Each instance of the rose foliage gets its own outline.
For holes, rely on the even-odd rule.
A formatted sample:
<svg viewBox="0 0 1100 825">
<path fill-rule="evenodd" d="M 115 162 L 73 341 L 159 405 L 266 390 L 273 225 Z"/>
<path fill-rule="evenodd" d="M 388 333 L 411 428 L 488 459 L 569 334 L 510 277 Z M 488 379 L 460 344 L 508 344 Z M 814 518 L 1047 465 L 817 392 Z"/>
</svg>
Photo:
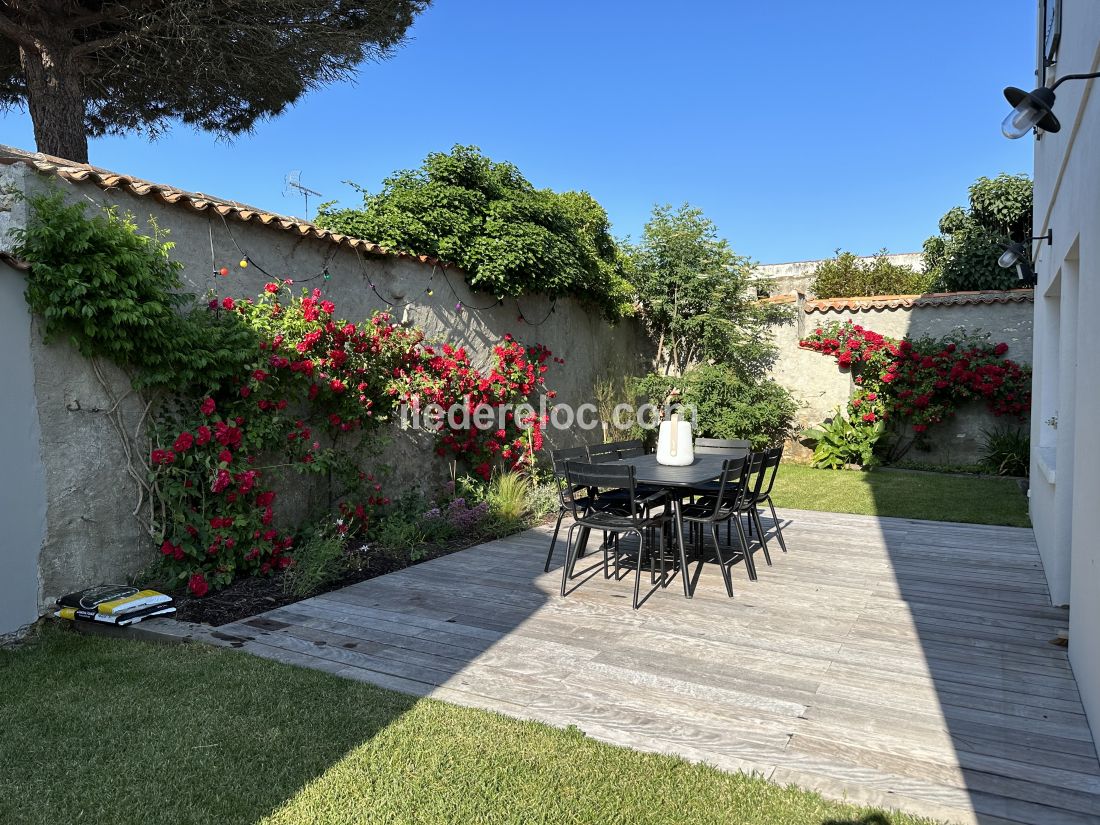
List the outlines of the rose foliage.
<svg viewBox="0 0 1100 825">
<path fill-rule="evenodd" d="M 849 401 L 847 415 L 853 426 L 871 428 L 878 422 L 887 421 L 894 425 L 908 424 L 919 438 L 931 427 L 956 414 L 959 406 L 981 401 L 994 416 L 1025 417 L 1030 409 L 1031 369 L 1003 356 L 1009 351 L 1006 343 L 992 344 L 984 337 L 963 334 L 949 335 L 942 338 L 892 339 L 848 321 L 833 321 L 817 328 L 800 341 L 800 346 L 835 358 L 839 366 L 854 371 L 856 389 Z"/>
<path fill-rule="evenodd" d="M 393 417 L 403 402 L 417 409 L 428 399 L 446 408 L 456 403 L 472 408 L 524 403 L 543 390 L 550 351 L 539 345 L 526 347 L 509 337 L 494 349 L 494 364 L 487 372 L 473 368 L 463 347 L 427 344 L 421 331 L 398 325 L 388 313 L 378 313 L 359 325 L 337 318 L 335 304 L 316 289 L 294 297 L 288 283 L 271 283 L 257 299 L 213 298 L 207 311 L 229 315 L 259 334 L 254 360 L 240 375 L 158 423 L 150 459 L 151 476 L 164 516 L 161 551 L 168 569 L 197 595 L 224 586 L 241 574 L 267 574 L 293 565 L 294 529 L 279 523 L 274 483 L 288 472 L 322 475 L 338 487 L 343 532 L 367 532 L 375 522 L 378 508 L 389 503 L 376 479 L 358 467 L 365 436 Z M 541 418 L 532 414 L 499 430 L 450 427 L 444 415 L 436 432 L 437 452 L 457 459 L 487 478 L 496 463 L 518 469 L 529 465 L 542 445 Z"/>
</svg>

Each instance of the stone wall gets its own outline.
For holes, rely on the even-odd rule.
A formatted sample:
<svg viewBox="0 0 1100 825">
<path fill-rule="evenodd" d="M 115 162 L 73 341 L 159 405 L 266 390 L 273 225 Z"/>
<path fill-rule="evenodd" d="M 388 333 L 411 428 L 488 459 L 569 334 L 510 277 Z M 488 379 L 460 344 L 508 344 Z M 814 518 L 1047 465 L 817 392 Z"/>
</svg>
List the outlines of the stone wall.
<svg viewBox="0 0 1100 825">
<path fill-rule="evenodd" d="M 187 290 L 201 295 L 213 286 L 223 295 L 256 296 L 271 275 L 301 279 L 329 270 L 330 278 L 311 280 L 337 303 L 339 315 L 355 321 L 388 306 L 369 286 L 396 305 L 412 299 L 412 305 L 395 313 L 425 330 L 429 338 L 443 338 L 466 347 L 480 366 L 490 361 L 493 347 L 507 332 L 528 343 L 541 342 L 567 361 L 565 367 L 552 365 L 546 381 L 563 403 L 578 404 L 592 400 L 595 379 L 607 373 L 642 374 L 650 358 L 649 344 L 640 326 L 630 320 L 611 327 L 598 314 L 574 301 L 530 297 L 481 310 L 471 309 L 492 303 L 493 297 L 470 292 L 461 273 L 451 269 L 446 280 L 439 268 L 410 257 L 366 253 L 273 225 L 222 218 L 213 208 L 197 211 L 184 200 L 167 204 L 162 198 L 135 194 L 132 185 L 114 188 L 42 174 L 22 163 L 0 165 L 0 189 L 24 192 L 60 186 L 69 199 L 131 212 L 142 226 L 151 215 L 175 244 L 172 256 L 183 263 Z M 44 480 L 44 537 L 37 551 L 39 576 L 37 602 L 43 609 L 58 595 L 80 587 L 121 579 L 151 561 L 151 543 L 132 514 L 138 503 L 137 487 L 126 473 L 121 441 L 104 414 L 119 398 L 129 428 L 138 428 L 142 409 L 123 375 L 109 364 L 99 365 L 114 398 L 109 396 L 87 360 L 79 356 L 66 340 L 44 343 L 38 321 L 30 319 L 22 297 L 24 273 L 3 271 L 5 312 L 26 318 L 29 335 L 20 366 L 33 381 L 33 405 L 38 431 L 37 450 L 11 457 L 4 470 L 9 479 L 40 472 Z M 393 489 L 445 475 L 446 467 L 433 454 L 427 440 L 390 427 L 390 444 L 376 454 L 363 456 L 365 466 L 390 466 Z M 10 247 L 6 231 L 25 224 L 25 206 L 17 197 L 0 197 L 0 252 Z M 6 525 L 21 507 L 17 497 L 0 500 L 0 518 Z M 550 432 L 547 439 L 558 446 L 578 440 L 578 434 Z M 245 253 L 257 264 L 243 269 L 238 264 Z M 16 388 L 21 403 L 28 402 L 29 388 Z M 214 277 L 214 268 L 229 267 L 229 277 Z M 517 320 L 521 313 L 539 326 Z"/>
<path fill-rule="evenodd" d="M 846 405 L 854 386 L 850 372 L 839 368 L 834 359 L 799 347 L 799 339 L 819 325 L 835 320 L 849 320 L 890 337 L 940 337 L 961 327 L 971 333 L 990 333 L 992 340 L 1009 344 L 1008 358 L 1030 365 L 1032 354 L 1033 297 L 1030 289 L 1009 292 L 963 293 L 883 299 L 850 298 L 827 301 L 800 301 L 795 324 L 775 329 L 774 340 L 780 354 L 772 370 L 773 380 L 791 390 L 800 404 L 796 419 L 799 429 L 813 427 Z M 904 459 L 934 465 L 976 464 L 982 449 L 982 430 L 1008 422 L 991 416 L 980 403 L 965 406 L 953 420 L 942 423 L 929 432 L 932 450 L 912 449 Z M 789 454 L 797 460 L 808 460 L 812 449 L 795 441 L 789 445 Z"/>
</svg>

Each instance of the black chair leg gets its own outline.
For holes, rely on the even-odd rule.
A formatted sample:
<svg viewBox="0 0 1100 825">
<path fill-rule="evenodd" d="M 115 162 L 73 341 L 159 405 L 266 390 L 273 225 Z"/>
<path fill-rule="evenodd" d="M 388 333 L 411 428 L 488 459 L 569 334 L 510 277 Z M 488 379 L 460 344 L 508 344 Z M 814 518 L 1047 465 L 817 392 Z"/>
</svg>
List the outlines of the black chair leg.
<svg viewBox="0 0 1100 825">
<path fill-rule="evenodd" d="M 772 514 L 776 535 L 779 541 L 782 550 L 785 554 L 787 550 L 781 528 L 779 519 L 773 503 L 769 495 L 766 499 Z"/>
<path fill-rule="evenodd" d="M 644 535 L 642 531 L 631 531 L 632 533 L 636 532 L 638 536 L 639 544 L 637 555 L 633 605 L 634 610 L 639 608 L 641 574 L 644 554 L 646 549 L 646 545 Z"/>
<path fill-rule="evenodd" d="M 577 537 L 577 545 L 579 546 L 581 536 L 584 532 L 584 528 L 574 523 L 567 533 L 567 538 L 566 557 L 562 573 L 561 596 L 566 596 L 567 583 L 570 577 L 572 568 L 575 563 L 577 550 L 574 546 L 574 531 L 579 529 L 579 533 Z"/>
<path fill-rule="evenodd" d="M 730 574 L 721 553 L 718 537 L 718 529 L 717 524 L 712 522 L 711 525 L 711 534 L 714 542 L 717 559 L 726 590 L 728 596 L 732 598 L 733 594 L 732 584 Z"/>
<path fill-rule="evenodd" d="M 759 540 L 764 553 L 766 562 L 770 567 L 772 563 L 766 540 L 766 537 L 762 522 L 760 518 L 758 509 L 754 505 L 751 511 L 751 518 L 756 524 L 757 530 L 759 534 Z"/>
<path fill-rule="evenodd" d="M 741 546 L 748 576 L 751 581 L 757 581 L 758 577 L 753 558 L 751 548 L 743 527 L 738 516 L 734 516 L 732 520 L 735 522 L 735 526 Z"/>
<path fill-rule="evenodd" d="M 566 509 L 559 509 L 559 513 L 557 517 L 549 549 L 544 567 L 544 572 L 549 572 L 557 540 L 562 522 L 566 513 Z"/>
</svg>

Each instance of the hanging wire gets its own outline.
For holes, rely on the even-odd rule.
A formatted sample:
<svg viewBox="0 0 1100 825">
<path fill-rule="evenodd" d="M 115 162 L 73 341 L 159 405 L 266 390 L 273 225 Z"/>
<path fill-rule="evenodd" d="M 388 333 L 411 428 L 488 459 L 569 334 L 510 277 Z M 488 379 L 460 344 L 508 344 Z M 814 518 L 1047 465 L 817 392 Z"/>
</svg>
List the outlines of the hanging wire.
<svg viewBox="0 0 1100 825">
<path fill-rule="evenodd" d="M 361 274 L 368 284 L 369 288 L 381 302 L 387 305 L 390 309 L 403 308 L 420 302 L 422 296 L 431 296 L 433 293 L 432 284 L 439 265 L 433 263 L 433 267 L 427 283 L 422 291 L 412 298 L 404 301 L 400 301 L 384 296 L 379 290 L 369 275 L 364 262 L 358 248 L 354 248 Z"/>
<path fill-rule="evenodd" d="M 244 250 L 237 241 L 230 228 L 225 216 L 218 212 L 230 241 L 241 256 L 241 268 L 251 266 L 264 275 L 273 280 L 282 282 L 289 280 L 296 284 L 309 282 L 318 278 L 323 278 L 327 282 L 331 276 L 328 269 L 339 248 L 334 244 L 325 259 L 321 270 L 315 273 L 299 279 L 292 279 L 280 278 L 270 273 Z M 211 252 L 214 275 L 220 274 L 216 264 L 211 229 Z"/>
<path fill-rule="evenodd" d="M 549 319 L 556 311 L 556 300 L 555 298 L 545 316 L 539 321 L 535 322 L 530 320 L 523 311 L 517 298 L 516 305 L 519 319 L 528 325 L 534 327 L 538 327 L 546 323 Z"/>
<path fill-rule="evenodd" d="M 491 303 L 481 306 L 472 306 L 463 301 L 451 281 L 444 265 L 433 263 L 432 272 L 424 289 L 413 298 L 401 302 L 383 295 L 371 278 L 359 249 L 353 246 L 360 271 L 374 295 L 391 311 L 419 303 L 421 298 L 433 294 L 432 286 L 437 272 L 441 274 L 456 302 L 456 311 L 468 310 L 477 312 L 484 311 L 503 305 L 503 298 L 497 298 Z M 251 266 L 270 279 L 281 281 L 290 281 L 295 284 L 307 283 L 321 277 L 327 282 L 331 277 L 329 268 L 339 248 L 334 245 L 327 255 L 320 271 L 306 277 L 297 279 L 281 279 L 267 271 L 243 249 L 232 232 L 224 215 L 217 212 L 231 242 L 241 256 L 241 267 Z M 556 311 L 556 298 L 542 320 L 532 320 L 525 314 L 517 298 L 516 303 L 519 321 L 533 327 L 543 326 Z M 211 256 L 211 270 L 215 277 L 219 275 L 213 239 L 212 225 L 208 225 Z"/>
<path fill-rule="evenodd" d="M 454 287 L 451 283 L 445 267 L 443 267 L 441 271 L 446 282 L 452 294 L 456 300 L 456 309 L 460 310 L 464 309 L 468 309 L 476 311 L 484 311 L 503 304 L 503 298 L 497 298 L 494 302 L 483 307 L 469 306 L 463 302 Z"/>
<path fill-rule="evenodd" d="M 268 272 L 259 264 L 252 259 L 238 243 L 229 227 L 224 215 L 219 212 L 217 212 L 229 237 L 234 246 L 242 256 L 241 263 L 242 268 L 249 265 L 253 266 L 260 272 L 270 278 L 277 277 Z"/>
</svg>

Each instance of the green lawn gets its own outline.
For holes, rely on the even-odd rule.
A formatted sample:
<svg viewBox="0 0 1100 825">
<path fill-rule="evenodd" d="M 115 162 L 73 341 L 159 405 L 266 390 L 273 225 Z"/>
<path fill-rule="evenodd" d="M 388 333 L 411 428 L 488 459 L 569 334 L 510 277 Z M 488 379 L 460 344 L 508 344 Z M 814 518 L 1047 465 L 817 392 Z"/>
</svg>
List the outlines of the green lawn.
<svg viewBox="0 0 1100 825">
<path fill-rule="evenodd" d="M 156 823 L 261 823 L 307 825 L 331 823 L 728 823 L 770 825 L 915 825 L 929 820 L 826 802 L 819 796 L 663 756 L 643 754 L 598 743 L 580 734 L 377 689 L 318 672 L 285 666 L 235 651 L 197 646 L 162 646 L 86 637 L 51 629 L 22 649 L 0 652 L 0 691 L 5 709 L 0 735 L 0 822 L 23 825 L 69 822 Z"/>
<path fill-rule="evenodd" d="M 821 470 L 794 464 L 782 464 L 772 493 L 776 506 L 800 509 L 947 521 L 1028 527 L 1027 500 L 1014 479 L 979 477 L 923 472 L 875 470 L 869 472 Z"/>
</svg>

